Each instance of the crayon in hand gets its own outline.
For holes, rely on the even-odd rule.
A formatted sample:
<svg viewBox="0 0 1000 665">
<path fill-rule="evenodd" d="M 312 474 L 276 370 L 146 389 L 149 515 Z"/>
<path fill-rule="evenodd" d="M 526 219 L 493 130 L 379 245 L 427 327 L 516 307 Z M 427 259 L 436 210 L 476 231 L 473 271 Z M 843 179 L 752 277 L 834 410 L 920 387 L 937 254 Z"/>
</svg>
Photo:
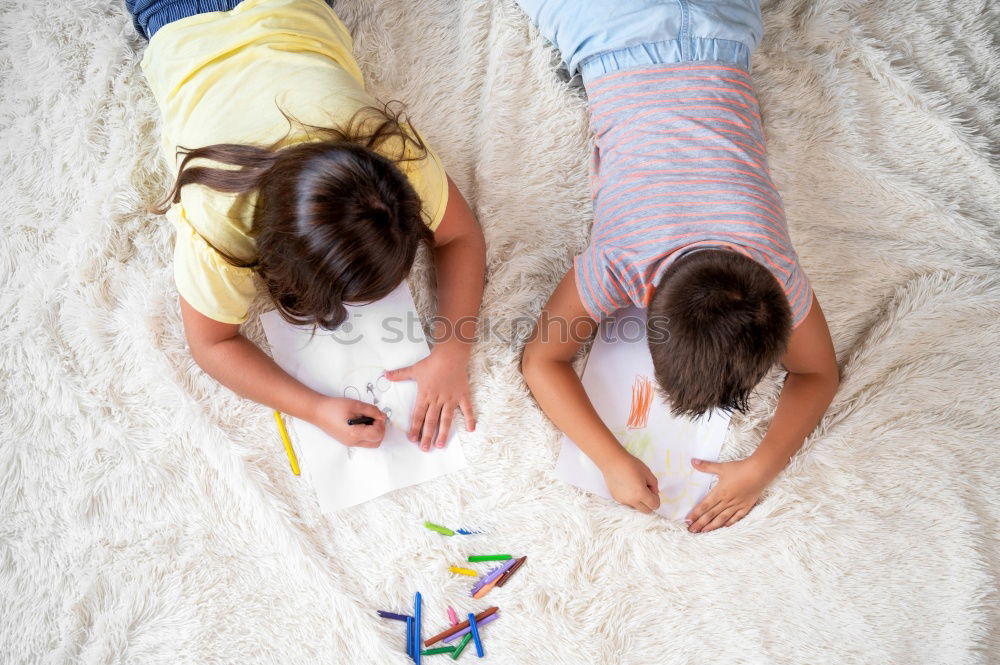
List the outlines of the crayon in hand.
<svg viewBox="0 0 1000 665">
<path fill-rule="evenodd" d="M 368 426 L 374 424 L 374 418 L 367 416 L 358 416 L 360 417 L 351 418 L 347 420 L 347 425 L 352 426 L 359 425 L 363 425 Z"/>
</svg>

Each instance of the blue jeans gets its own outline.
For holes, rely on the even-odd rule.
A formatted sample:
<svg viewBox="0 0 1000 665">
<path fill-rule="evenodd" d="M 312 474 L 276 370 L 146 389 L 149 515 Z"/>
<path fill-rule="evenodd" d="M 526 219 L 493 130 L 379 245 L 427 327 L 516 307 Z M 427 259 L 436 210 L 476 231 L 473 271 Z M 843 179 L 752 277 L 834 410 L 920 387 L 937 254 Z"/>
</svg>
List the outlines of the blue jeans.
<svg viewBox="0 0 1000 665">
<path fill-rule="evenodd" d="M 720 62 L 739 66 L 749 71 L 750 55 L 759 43 L 762 33 L 759 0 L 518 0 L 520 5 L 544 36 L 558 48 L 571 75 L 580 72 L 585 80 L 616 71 L 656 64 L 669 64 L 692 61 Z"/>
<path fill-rule="evenodd" d="M 242 0 L 124 0 L 126 7 L 132 15 L 134 24 L 138 32 L 148 39 L 166 24 L 190 16 L 202 13 L 220 11 L 228 11 L 234 8 Z"/>
</svg>

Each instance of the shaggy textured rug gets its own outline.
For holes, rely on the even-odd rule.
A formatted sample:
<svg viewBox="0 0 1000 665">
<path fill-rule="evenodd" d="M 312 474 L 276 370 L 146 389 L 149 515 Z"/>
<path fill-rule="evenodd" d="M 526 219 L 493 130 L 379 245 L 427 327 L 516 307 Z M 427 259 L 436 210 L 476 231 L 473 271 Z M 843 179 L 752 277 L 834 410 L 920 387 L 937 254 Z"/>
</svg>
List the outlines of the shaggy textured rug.
<svg viewBox="0 0 1000 665">
<path fill-rule="evenodd" d="M 374 618 L 374 608 L 404 609 L 417 589 L 424 592 L 428 631 L 445 624 L 445 604 L 479 609 L 445 567 L 473 549 L 529 554 L 528 566 L 491 598 L 503 619 L 483 630 L 489 663 L 837 663 L 960 664 L 1000 661 L 998 381 L 1000 362 L 1000 5 L 983 0 L 930 1 L 780 0 L 765 3 L 766 39 L 754 59 L 774 177 L 785 199 L 794 241 L 828 316 L 845 378 L 825 419 L 753 512 L 737 526 L 700 536 L 576 491 L 551 477 L 560 438 L 531 400 L 518 371 L 519 339 L 589 234 L 588 131 L 582 89 L 557 71 L 553 52 L 511 1 L 341 1 L 340 13 L 356 37 L 356 54 L 379 97 L 401 99 L 473 205 L 489 241 L 489 277 L 483 311 L 490 334 L 478 345 L 471 368 L 480 429 L 462 437 L 473 472 L 395 493 L 331 517 L 319 513 L 309 488 L 290 474 L 269 410 L 234 396 L 200 371 L 186 351 L 171 274 L 171 230 L 143 207 L 160 195 L 170 178 L 157 154 L 158 115 L 137 64 L 144 48 L 117 0 L 0 2 L 0 205 L 5 219 L 0 247 L 0 661 L 7 663 L 405 663 L 400 625 Z M 723 456 L 736 459 L 754 449 L 773 412 L 780 376 L 763 383 L 749 412 L 736 418 Z M 423 519 L 487 529 L 475 546 L 422 529 Z M 432 311 L 425 263 L 415 279 L 421 311 Z M 264 343 L 255 319 L 246 333 Z"/>
</svg>

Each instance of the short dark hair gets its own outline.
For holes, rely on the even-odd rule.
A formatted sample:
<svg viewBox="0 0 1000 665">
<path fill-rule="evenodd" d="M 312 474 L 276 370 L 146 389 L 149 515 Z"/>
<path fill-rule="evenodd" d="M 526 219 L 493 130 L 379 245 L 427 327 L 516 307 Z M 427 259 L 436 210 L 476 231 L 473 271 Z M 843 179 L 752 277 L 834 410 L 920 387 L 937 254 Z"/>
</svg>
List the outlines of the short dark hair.
<svg viewBox="0 0 1000 665">
<path fill-rule="evenodd" d="M 712 249 L 693 252 L 676 260 L 668 269 L 655 289 L 649 308 L 649 325 L 647 339 L 659 388 L 676 416 L 698 417 L 713 409 L 744 412 L 753 388 L 784 354 L 791 332 L 791 312 L 785 293 L 773 275 L 759 263 L 737 252 Z"/>
<path fill-rule="evenodd" d="M 246 261 L 217 250 L 232 265 L 253 268 L 263 281 L 280 315 L 289 322 L 335 329 L 347 318 L 345 304 L 371 302 L 387 296 L 407 277 L 421 244 L 430 246 L 434 238 L 422 215 L 422 201 L 397 163 L 424 158 L 428 151 L 417 133 L 388 108 L 362 108 L 344 128 L 325 128 L 299 124 L 311 140 L 282 147 L 224 144 L 186 150 L 174 186 L 155 212 L 162 212 L 179 201 L 182 187 L 196 183 L 221 191 L 246 195 L 245 205 L 253 205 L 253 229 L 257 257 Z M 230 169 L 188 165 L 195 158 L 241 167 Z"/>
</svg>

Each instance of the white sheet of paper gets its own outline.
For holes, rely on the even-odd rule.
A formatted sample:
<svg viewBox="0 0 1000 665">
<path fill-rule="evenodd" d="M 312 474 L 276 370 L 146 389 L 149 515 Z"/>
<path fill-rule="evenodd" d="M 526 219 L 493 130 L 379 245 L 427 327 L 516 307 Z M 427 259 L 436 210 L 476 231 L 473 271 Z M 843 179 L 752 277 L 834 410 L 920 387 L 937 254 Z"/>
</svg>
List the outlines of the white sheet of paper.
<svg viewBox="0 0 1000 665">
<path fill-rule="evenodd" d="M 309 422 L 288 418 L 288 427 L 302 472 L 314 488 L 322 510 L 331 512 L 362 503 L 393 490 L 424 482 L 465 467 L 467 462 L 453 430 L 446 447 L 423 452 L 405 437 L 417 392 L 416 382 L 410 381 L 392 383 L 381 376 L 384 371 L 408 366 L 427 356 L 429 351 L 408 287 L 405 282 L 383 300 L 366 305 L 348 306 L 348 319 L 335 331 L 293 326 L 283 320 L 275 310 L 262 315 L 261 319 L 275 362 L 292 376 L 311 388 L 327 395 L 353 398 L 375 404 L 389 415 L 389 423 L 381 447 L 374 449 L 348 448 Z"/>
<path fill-rule="evenodd" d="M 657 512 L 670 519 L 682 519 L 707 493 L 716 476 L 693 470 L 691 457 L 717 461 L 729 424 L 729 414 L 714 412 L 697 421 L 672 416 L 651 383 L 647 389 L 654 390 L 645 426 L 628 427 L 633 390 L 638 380 L 654 382 L 652 361 L 646 343 L 646 309 L 630 308 L 618 311 L 613 318 L 605 321 L 588 357 L 582 380 L 587 393 L 599 415 L 628 451 L 642 460 L 659 479 L 661 505 Z M 556 477 L 572 485 L 604 497 L 611 498 L 600 470 L 568 437 L 564 438 L 555 470 Z"/>
</svg>

